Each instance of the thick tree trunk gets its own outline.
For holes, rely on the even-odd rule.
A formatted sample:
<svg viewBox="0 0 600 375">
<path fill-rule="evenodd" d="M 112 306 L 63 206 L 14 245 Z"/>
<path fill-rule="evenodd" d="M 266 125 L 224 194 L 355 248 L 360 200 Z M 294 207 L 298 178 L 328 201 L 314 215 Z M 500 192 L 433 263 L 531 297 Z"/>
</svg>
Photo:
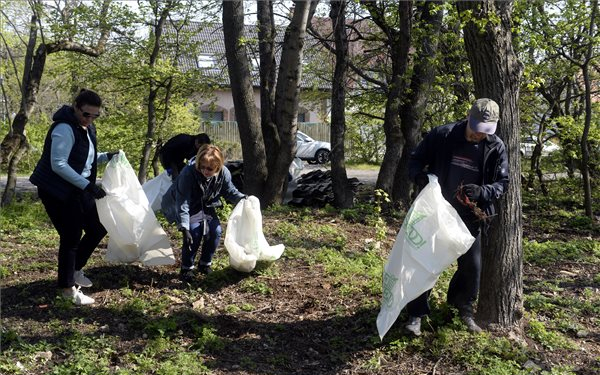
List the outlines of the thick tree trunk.
<svg viewBox="0 0 600 375">
<path fill-rule="evenodd" d="M 228 69 L 237 121 L 242 145 L 242 152 L 244 163 L 244 193 L 259 197 L 264 205 L 270 201 L 265 201 L 263 193 L 264 183 L 267 177 L 267 170 L 264 143 L 257 111 L 255 107 L 253 90 L 250 73 L 249 62 L 245 46 L 241 41 L 243 37 L 244 15 L 243 0 L 223 1 L 223 28 Z"/>
<path fill-rule="evenodd" d="M 261 127 L 264 140 L 268 170 L 273 169 L 276 158 L 271 156 L 277 155 L 280 145 L 280 141 L 277 126 L 274 119 L 275 107 L 275 90 L 276 76 L 275 45 L 276 30 L 274 21 L 273 6 L 272 0 L 257 1 L 258 34 L 259 42 L 260 68 L 260 91 L 261 113 Z"/>
<path fill-rule="evenodd" d="M 264 204 L 269 205 L 282 202 L 289 168 L 295 153 L 295 135 L 297 131 L 297 119 L 299 95 L 299 86 L 302 70 L 302 57 L 307 26 L 310 19 L 318 2 L 313 0 L 311 1 L 295 1 L 294 13 L 291 21 L 286 30 L 278 73 L 275 98 L 275 123 L 277 124 L 280 142 L 280 147 L 277 154 L 273 156 L 275 160 L 269 172 L 264 191 Z"/>
<path fill-rule="evenodd" d="M 348 208 L 353 206 L 353 191 L 349 188 L 345 164 L 345 155 L 344 144 L 346 128 L 345 117 L 345 102 L 348 59 L 348 40 L 346 30 L 346 14 L 347 0 L 333 0 L 331 4 L 330 16 L 334 32 L 336 60 L 333 79 L 331 115 L 331 129 L 330 137 L 332 146 L 331 155 L 331 162 L 332 184 L 334 196 L 334 206 L 340 208 Z"/>
<path fill-rule="evenodd" d="M 476 97 L 488 97 L 496 101 L 500 108 L 500 117 L 497 134 L 507 145 L 509 164 L 509 187 L 503 198 L 497 203 L 498 213 L 484 243 L 487 248 L 483 253 L 482 279 L 477 315 L 484 324 L 496 324 L 502 327 L 517 327 L 523 313 L 522 247 L 522 210 L 520 182 L 519 130 L 520 126 L 518 103 L 520 77 L 523 69 L 512 47 L 511 18 L 513 5 L 512 1 L 486 1 L 458 2 L 457 7 L 461 14 L 471 10 L 474 20 L 465 24 L 464 29 L 465 46 L 472 70 Z M 499 18 L 499 24 L 490 20 Z M 481 22 L 485 25 L 482 30 Z"/>
<path fill-rule="evenodd" d="M 433 61 L 437 52 L 439 35 L 441 28 L 443 13 L 439 7 L 440 2 L 428 1 L 418 6 L 421 17 L 420 21 L 421 27 L 429 30 L 421 42 L 421 47 L 414 58 L 415 62 L 410 87 L 406 94 L 400 109 L 401 127 L 404 139 L 404 145 L 395 175 L 392 193 L 392 200 L 402 202 L 406 207 L 410 206 L 411 185 L 409 181 L 408 170 L 408 162 L 411 153 L 419 142 L 422 125 L 422 117 L 426 107 L 429 90 L 435 77 L 435 65 Z"/>
</svg>

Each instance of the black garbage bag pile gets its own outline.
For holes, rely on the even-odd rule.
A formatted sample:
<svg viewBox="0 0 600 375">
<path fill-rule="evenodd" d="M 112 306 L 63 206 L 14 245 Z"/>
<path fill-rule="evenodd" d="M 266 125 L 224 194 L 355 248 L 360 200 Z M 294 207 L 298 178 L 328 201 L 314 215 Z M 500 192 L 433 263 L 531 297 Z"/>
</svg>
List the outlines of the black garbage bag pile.
<svg viewBox="0 0 600 375">
<path fill-rule="evenodd" d="M 239 160 L 233 161 L 226 161 L 225 165 L 231 173 L 232 177 L 232 182 L 239 191 L 243 193 L 244 178 L 243 173 L 243 161 Z"/>
<path fill-rule="evenodd" d="M 290 181 L 289 189 L 293 189 L 292 194 L 292 198 L 286 203 L 294 206 L 303 207 L 322 207 L 329 203 L 332 204 L 334 199 L 331 174 L 331 170 L 314 170 L 300 176 L 294 181 Z M 244 176 L 243 173 L 243 161 L 229 161 L 225 164 L 230 171 L 232 176 L 232 181 L 238 190 L 243 191 Z M 356 197 L 359 186 L 363 184 L 356 178 L 348 178 L 348 184 Z"/>
<path fill-rule="evenodd" d="M 299 177 L 297 181 L 297 186 L 292 194 L 293 198 L 287 203 L 294 206 L 324 207 L 327 203 L 332 204 L 334 199 L 331 174 L 331 170 L 314 170 Z M 355 196 L 361 183 L 357 178 L 349 178 L 348 183 L 349 187 L 353 192 Z"/>
</svg>

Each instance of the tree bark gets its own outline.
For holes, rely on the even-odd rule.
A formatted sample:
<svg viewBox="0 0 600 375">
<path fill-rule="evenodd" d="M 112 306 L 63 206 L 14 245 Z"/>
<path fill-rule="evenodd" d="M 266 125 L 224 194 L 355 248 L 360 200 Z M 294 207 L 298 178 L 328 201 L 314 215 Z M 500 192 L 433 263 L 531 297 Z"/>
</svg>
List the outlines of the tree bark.
<svg viewBox="0 0 600 375">
<path fill-rule="evenodd" d="M 269 171 L 264 191 L 264 204 L 269 205 L 282 202 L 288 174 L 289 167 L 295 153 L 295 135 L 297 131 L 297 119 L 299 95 L 299 86 L 302 70 L 302 57 L 307 25 L 319 1 L 313 0 L 311 1 L 295 1 L 294 11 L 291 22 L 286 29 L 277 78 L 275 98 L 275 121 L 277 125 L 280 142 L 280 146 L 277 154 L 270 156 L 275 158 L 274 162 Z"/>
<path fill-rule="evenodd" d="M 243 1 L 239 0 L 223 1 L 223 28 L 228 69 L 237 121 L 242 145 L 242 152 L 244 163 L 244 193 L 259 197 L 264 204 L 263 188 L 267 175 L 267 171 L 264 142 L 255 105 L 248 58 L 245 45 L 243 43 L 244 12 L 243 7 Z"/>
<path fill-rule="evenodd" d="M 261 126 L 267 158 L 267 164 L 268 170 L 273 169 L 276 159 L 268 156 L 277 154 L 280 146 L 280 141 L 276 123 L 274 119 L 275 107 L 275 90 L 276 78 L 275 43 L 276 31 L 275 27 L 272 0 L 257 1 L 257 9 L 260 65 L 260 91 L 261 113 Z"/>
<path fill-rule="evenodd" d="M 473 20 L 467 22 L 464 27 L 465 46 L 472 71 L 476 98 L 487 97 L 496 101 L 500 108 L 500 118 L 496 134 L 506 142 L 509 162 L 509 183 L 508 192 L 497 203 L 498 213 L 484 242 L 487 247 L 482 256 L 482 280 L 477 312 L 478 318 L 485 324 L 496 324 L 502 327 L 517 327 L 523 313 L 522 246 L 522 211 L 520 178 L 519 133 L 520 124 L 518 107 L 519 83 L 523 68 L 517 58 L 512 46 L 511 21 L 513 1 L 481 1 L 457 2 L 458 12 L 466 16 L 468 11 L 472 11 Z"/>
<path fill-rule="evenodd" d="M 33 54 L 33 49 L 37 41 L 37 35 L 39 31 L 37 12 L 34 8 L 38 3 L 33 1 L 32 8 L 33 13 L 30 24 L 30 32 L 21 88 L 22 95 L 20 108 L 12 123 L 10 132 L 4 138 L 0 147 L 0 165 L 4 159 L 8 159 L 8 171 L 7 182 L 0 206 L 5 206 L 11 203 L 16 193 L 16 178 L 18 170 L 18 165 L 25 153 L 30 148 L 25 133 L 25 129 L 36 102 L 40 84 L 44 70 L 47 54 L 63 51 L 70 51 L 96 57 L 103 53 L 109 33 L 109 28 L 101 21 L 102 28 L 95 46 L 88 46 L 68 40 L 61 40 L 49 43 L 41 43 Z M 99 19 L 104 20 L 107 14 L 109 0 L 105 0 L 102 5 Z"/>
<path fill-rule="evenodd" d="M 154 140 L 157 127 L 157 117 L 156 102 L 161 85 L 154 77 L 149 78 L 149 88 L 147 100 L 148 100 L 147 107 L 148 112 L 147 117 L 147 126 L 144 144 L 141 151 L 141 156 L 138 174 L 138 180 L 142 185 L 146 180 L 151 152 L 154 145 Z M 149 59 L 148 67 L 153 70 L 159 57 L 161 46 L 161 39 L 165 23 L 170 13 L 170 6 L 166 5 L 160 12 L 158 19 L 154 25 L 153 32 L 153 49 Z M 158 12 L 158 4 L 155 2 L 155 12 Z"/>
<path fill-rule="evenodd" d="M 399 116 L 402 94 L 406 88 L 407 84 L 405 77 L 409 62 L 409 56 L 411 41 L 412 17 L 412 1 L 398 1 L 398 30 L 393 26 L 389 24 L 386 18 L 387 12 L 384 5 L 369 1 L 360 1 L 369 12 L 373 20 L 386 36 L 388 49 L 391 61 L 392 71 L 387 92 L 387 98 L 384 119 L 384 128 L 386 149 L 376 184 L 376 189 L 382 189 L 391 196 L 395 175 L 402 152 L 404 141 L 401 129 Z"/>
<path fill-rule="evenodd" d="M 418 5 L 421 27 L 428 31 L 421 41 L 421 45 L 414 58 L 415 63 L 412 74 L 410 88 L 404 94 L 404 98 L 400 110 L 401 129 L 404 139 L 404 145 L 398 165 L 396 170 L 392 192 L 392 200 L 402 202 L 406 207 L 410 206 L 411 185 L 408 174 L 408 163 L 411 153 L 419 142 L 423 119 L 423 114 L 427 105 L 428 93 L 435 77 L 435 66 L 434 61 L 438 47 L 438 41 L 443 17 L 443 13 L 439 7 L 440 1 L 429 1 Z"/>
<path fill-rule="evenodd" d="M 332 0 L 330 14 L 335 42 L 335 56 L 336 56 L 332 88 L 331 121 L 330 137 L 332 146 L 330 159 L 331 163 L 332 186 L 334 195 L 334 206 L 340 208 L 348 208 L 353 206 L 353 191 L 349 188 L 345 164 L 345 154 L 344 145 L 346 128 L 345 117 L 345 97 L 346 93 L 345 88 L 347 83 L 348 53 L 348 38 L 346 30 L 346 14 L 347 0 Z"/>
<path fill-rule="evenodd" d="M 584 83 L 585 109 L 584 128 L 581 139 L 582 163 L 581 173 L 584 192 L 584 205 L 585 213 L 593 222 L 594 216 L 592 209 L 592 198 L 589 163 L 590 163 L 590 155 L 588 145 L 588 138 L 591 125 L 592 115 L 592 89 L 589 66 L 593 57 L 593 41 L 595 37 L 595 24 L 598 11 L 598 0 L 591 1 L 592 12 L 590 18 L 590 23 L 588 29 L 588 38 L 584 64 L 581 67 Z"/>
</svg>

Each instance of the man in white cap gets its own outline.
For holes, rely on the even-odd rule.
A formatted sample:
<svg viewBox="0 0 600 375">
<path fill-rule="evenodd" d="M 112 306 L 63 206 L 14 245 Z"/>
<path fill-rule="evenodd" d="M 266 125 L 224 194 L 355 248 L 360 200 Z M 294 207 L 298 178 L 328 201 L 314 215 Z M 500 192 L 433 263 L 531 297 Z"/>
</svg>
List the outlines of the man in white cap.
<svg viewBox="0 0 600 375">
<path fill-rule="evenodd" d="M 499 108 L 497 103 L 487 98 L 482 98 L 475 101 L 470 110 L 467 119 L 434 128 L 429 132 L 412 153 L 409 163 L 409 173 L 411 180 L 422 189 L 428 182 L 427 173 L 434 174 L 438 177 L 443 196 L 456 210 L 476 240 L 470 249 L 458 259 L 458 267 L 450 283 L 447 295 L 447 303 L 456 308 L 461 318 L 471 332 L 482 332 L 473 317 L 473 305 L 479 293 L 481 266 L 481 231 L 487 229 L 490 219 L 484 219 L 474 211 L 472 207 L 465 205 L 464 196 L 484 212 L 487 218 L 492 218 L 495 214 L 494 202 L 504 194 L 508 185 L 508 163 L 505 145 L 499 137 L 494 135 L 499 118 Z M 405 328 L 414 335 L 420 335 L 421 318 L 431 313 L 428 303 L 429 290 L 406 305 L 409 318 Z"/>
</svg>

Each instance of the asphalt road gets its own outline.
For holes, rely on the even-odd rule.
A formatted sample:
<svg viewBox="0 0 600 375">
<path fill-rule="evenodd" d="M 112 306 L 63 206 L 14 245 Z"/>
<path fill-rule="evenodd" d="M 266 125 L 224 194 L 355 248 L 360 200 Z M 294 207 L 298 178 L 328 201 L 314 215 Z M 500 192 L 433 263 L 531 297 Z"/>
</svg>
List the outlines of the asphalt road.
<svg viewBox="0 0 600 375">
<path fill-rule="evenodd" d="M 375 185 L 377 178 L 378 170 L 347 169 L 348 178 L 357 178 L 364 184 L 371 185 Z M 17 178 L 17 192 L 35 192 L 37 191 L 36 187 L 29 182 L 29 177 L 27 176 Z M 301 174 L 310 172 L 311 170 L 320 169 L 328 169 L 330 168 L 316 165 L 310 165 L 306 162 Z M 7 177 L 5 174 L 0 177 L 0 195 L 4 190 Z"/>
</svg>

